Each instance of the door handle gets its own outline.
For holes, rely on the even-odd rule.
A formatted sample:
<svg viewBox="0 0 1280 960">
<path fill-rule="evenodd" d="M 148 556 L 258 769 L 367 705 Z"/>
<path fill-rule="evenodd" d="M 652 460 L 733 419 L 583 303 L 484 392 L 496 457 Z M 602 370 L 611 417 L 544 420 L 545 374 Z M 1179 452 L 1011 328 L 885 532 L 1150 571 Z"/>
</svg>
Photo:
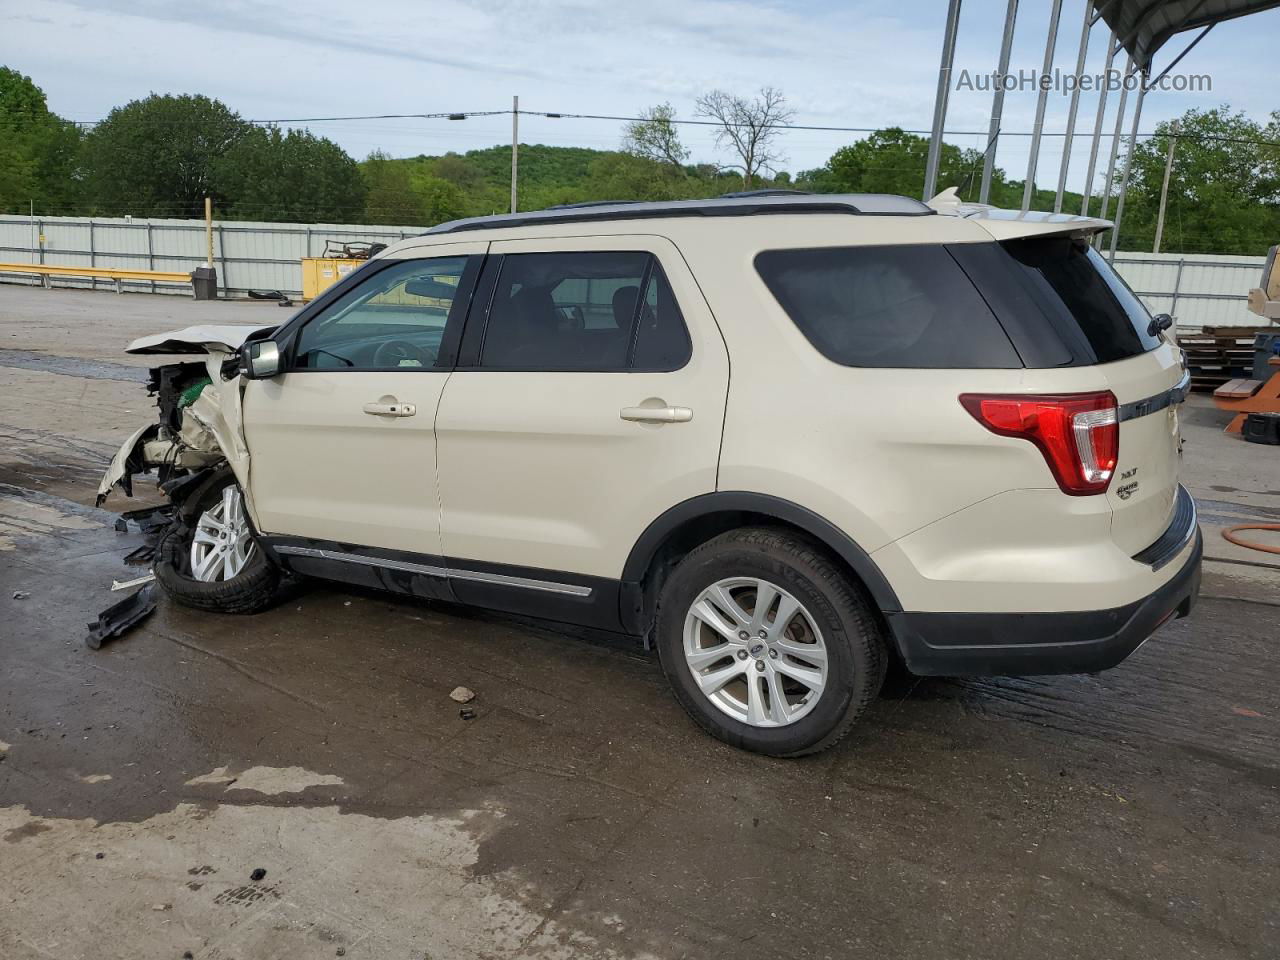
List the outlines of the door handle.
<svg viewBox="0 0 1280 960">
<path fill-rule="evenodd" d="M 638 422 L 667 423 L 680 423 L 692 421 L 693 411 L 686 407 L 670 406 L 652 407 L 638 406 L 623 408 L 620 412 L 620 418 L 625 421 Z"/>
<path fill-rule="evenodd" d="M 411 417 L 416 415 L 416 405 L 409 403 L 381 401 L 363 404 L 363 412 L 370 415 L 397 417 Z"/>
</svg>

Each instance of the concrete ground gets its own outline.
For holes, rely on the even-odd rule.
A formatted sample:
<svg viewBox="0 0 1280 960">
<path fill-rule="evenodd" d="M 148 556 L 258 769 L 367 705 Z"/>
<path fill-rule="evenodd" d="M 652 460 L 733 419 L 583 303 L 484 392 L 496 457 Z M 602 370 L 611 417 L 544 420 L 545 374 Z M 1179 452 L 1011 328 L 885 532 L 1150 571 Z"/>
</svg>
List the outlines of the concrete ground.
<svg viewBox="0 0 1280 960">
<path fill-rule="evenodd" d="M 1097 676 L 962 681 L 897 679 L 841 747 L 802 761 L 772 761 L 731 749 L 697 732 L 668 694 L 656 663 L 630 644 L 558 627 L 323 585 L 299 589 L 271 611 L 251 618 L 206 616 L 165 603 L 136 630 L 95 652 L 84 647 L 85 623 L 116 598 L 108 585 L 142 572 L 121 562 L 141 536 L 114 532 L 114 513 L 154 500 L 113 498 L 109 511 L 91 507 L 97 476 L 123 433 L 153 416 L 138 379 L 145 362 L 119 352 L 131 337 L 207 320 L 273 324 L 288 314 L 275 306 L 0 286 L 0 958 L 48 958 L 421 958 L 1274 957 L 1280 954 L 1280 565 L 1221 540 L 1221 524 L 1280 518 L 1280 451 L 1224 437 L 1225 416 L 1197 397 L 1185 408 L 1186 478 L 1202 506 L 1208 555 L 1202 602 L 1191 618 L 1170 624 L 1120 667 Z M 460 683 L 476 691 L 475 719 L 463 720 L 448 693 Z"/>
</svg>

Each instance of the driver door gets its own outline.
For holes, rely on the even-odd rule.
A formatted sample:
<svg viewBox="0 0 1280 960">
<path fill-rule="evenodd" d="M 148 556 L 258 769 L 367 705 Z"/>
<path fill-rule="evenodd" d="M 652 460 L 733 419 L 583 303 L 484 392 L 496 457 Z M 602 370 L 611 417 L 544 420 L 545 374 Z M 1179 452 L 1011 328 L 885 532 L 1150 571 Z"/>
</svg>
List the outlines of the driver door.
<svg viewBox="0 0 1280 960">
<path fill-rule="evenodd" d="M 456 358 L 456 347 L 470 295 L 487 243 L 432 245 L 426 258 L 422 249 L 363 268 L 360 281 L 278 337 L 285 371 L 271 380 L 248 380 L 243 398 L 245 439 L 250 454 L 249 483 L 261 533 L 269 536 L 302 538 L 318 548 L 373 547 L 436 558 L 442 555 L 436 473 L 434 422 L 440 397 Z"/>
</svg>

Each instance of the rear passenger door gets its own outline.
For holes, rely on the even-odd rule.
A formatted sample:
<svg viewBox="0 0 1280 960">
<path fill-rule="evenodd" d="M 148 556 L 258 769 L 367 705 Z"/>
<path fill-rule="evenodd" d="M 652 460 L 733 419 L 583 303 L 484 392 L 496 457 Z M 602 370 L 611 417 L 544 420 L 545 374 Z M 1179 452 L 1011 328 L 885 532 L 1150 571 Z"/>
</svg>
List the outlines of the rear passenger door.
<svg viewBox="0 0 1280 960">
<path fill-rule="evenodd" d="M 594 579 L 618 580 L 629 551 L 649 523 L 674 504 L 715 490 L 729 369 L 727 351 L 713 317 L 681 255 L 670 241 L 652 236 L 493 242 L 468 318 L 458 366 L 445 387 L 436 422 L 443 544 L 454 588 L 461 600 L 507 609 L 529 609 L 529 593 L 555 593 L 608 603 L 609 584 L 594 584 Z"/>
</svg>

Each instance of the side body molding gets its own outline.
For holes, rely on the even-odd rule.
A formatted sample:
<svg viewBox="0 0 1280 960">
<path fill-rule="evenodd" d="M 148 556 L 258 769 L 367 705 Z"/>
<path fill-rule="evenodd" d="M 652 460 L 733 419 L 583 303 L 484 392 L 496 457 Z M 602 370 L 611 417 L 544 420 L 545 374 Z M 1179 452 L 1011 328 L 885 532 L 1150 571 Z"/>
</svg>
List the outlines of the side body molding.
<svg viewBox="0 0 1280 960">
<path fill-rule="evenodd" d="M 672 533 L 691 521 L 720 514 L 744 512 L 763 515 L 798 527 L 829 548 L 845 561 L 863 581 L 877 607 L 885 614 L 897 613 L 902 609 L 895 592 L 876 564 L 860 546 L 840 529 L 816 513 L 791 501 L 769 495 L 743 491 L 719 491 L 689 499 L 669 509 L 652 522 L 634 545 L 624 567 L 620 617 L 629 632 L 643 633 L 642 617 L 632 601 L 639 598 L 642 581 L 661 545 Z"/>
</svg>

